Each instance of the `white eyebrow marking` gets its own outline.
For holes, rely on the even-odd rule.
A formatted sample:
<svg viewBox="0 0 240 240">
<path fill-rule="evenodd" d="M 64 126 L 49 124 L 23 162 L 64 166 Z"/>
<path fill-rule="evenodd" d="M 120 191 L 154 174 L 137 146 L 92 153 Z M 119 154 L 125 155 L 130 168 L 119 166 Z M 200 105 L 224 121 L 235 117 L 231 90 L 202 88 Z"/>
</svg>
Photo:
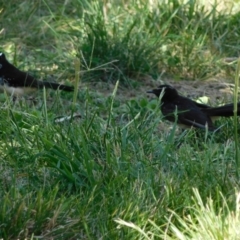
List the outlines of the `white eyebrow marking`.
<svg viewBox="0 0 240 240">
<path fill-rule="evenodd" d="M 0 56 L 2 56 L 2 53 L 0 53 Z"/>
</svg>

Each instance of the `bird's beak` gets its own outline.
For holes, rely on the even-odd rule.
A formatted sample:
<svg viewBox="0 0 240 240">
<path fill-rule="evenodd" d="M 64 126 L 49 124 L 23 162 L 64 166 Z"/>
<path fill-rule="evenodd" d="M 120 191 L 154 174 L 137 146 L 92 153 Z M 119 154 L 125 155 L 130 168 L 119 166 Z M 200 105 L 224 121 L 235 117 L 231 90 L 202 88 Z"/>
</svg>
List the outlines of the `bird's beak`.
<svg viewBox="0 0 240 240">
<path fill-rule="evenodd" d="M 150 90 L 148 91 L 146 92 L 148 93 L 154 93 L 154 90 Z"/>
</svg>

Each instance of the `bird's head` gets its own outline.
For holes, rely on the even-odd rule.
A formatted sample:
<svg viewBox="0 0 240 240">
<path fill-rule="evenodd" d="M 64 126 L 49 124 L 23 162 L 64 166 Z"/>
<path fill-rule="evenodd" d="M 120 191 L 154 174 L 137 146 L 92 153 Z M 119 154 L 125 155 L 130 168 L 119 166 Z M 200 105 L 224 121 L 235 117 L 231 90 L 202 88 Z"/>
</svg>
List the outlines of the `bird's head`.
<svg viewBox="0 0 240 240">
<path fill-rule="evenodd" d="M 6 58 L 4 53 L 0 52 L 0 72 L 1 70 L 7 62 Z"/>
<path fill-rule="evenodd" d="M 12 72 L 16 69 L 11 63 L 10 64 L 6 58 L 5 54 L 1 52 L 0 53 L 0 72 L 1 76 L 6 74 L 8 75 L 14 73 Z"/>
<path fill-rule="evenodd" d="M 0 52 L 0 63 L 4 63 L 2 62 L 6 61 L 6 58 L 4 53 Z"/>
<path fill-rule="evenodd" d="M 176 89 L 169 85 L 165 84 L 163 85 L 161 85 L 157 88 L 153 89 L 149 91 L 147 91 L 147 93 L 151 93 L 156 95 L 158 98 L 162 93 L 162 100 L 166 100 L 166 99 L 170 100 L 178 96 L 178 93 Z"/>
</svg>

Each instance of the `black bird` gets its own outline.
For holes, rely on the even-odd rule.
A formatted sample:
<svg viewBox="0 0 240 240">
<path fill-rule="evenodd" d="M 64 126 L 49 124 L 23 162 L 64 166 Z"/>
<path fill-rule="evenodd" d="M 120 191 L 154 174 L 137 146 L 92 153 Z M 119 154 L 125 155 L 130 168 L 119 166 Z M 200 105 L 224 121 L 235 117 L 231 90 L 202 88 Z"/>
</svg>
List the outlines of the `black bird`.
<svg viewBox="0 0 240 240">
<path fill-rule="evenodd" d="M 158 88 L 148 91 L 148 93 L 153 93 L 158 97 L 162 94 L 161 103 L 161 110 L 164 117 L 171 122 L 175 122 L 176 115 L 177 117 L 176 122 L 184 128 L 188 128 L 192 127 L 204 129 L 208 128 L 209 131 L 213 131 L 217 129 L 213 123 L 213 119 L 217 117 L 230 117 L 234 115 L 233 110 L 235 105 L 231 104 L 227 104 L 223 106 L 217 107 L 211 107 L 207 105 L 198 103 L 186 97 L 180 96 L 175 88 L 169 85 L 160 85 Z M 237 115 L 240 115 L 240 103 L 239 101 Z"/>
<path fill-rule="evenodd" d="M 14 96 L 14 97 L 23 95 L 23 94 L 39 89 L 46 88 L 50 88 L 54 90 L 60 89 L 66 91 L 71 92 L 75 89 L 74 88 L 73 86 L 69 86 L 63 85 L 57 83 L 44 81 L 40 81 L 36 79 L 27 73 L 20 70 L 10 63 L 8 61 L 6 58 L 4 53 L 0 53 L 0 92 L 4 92 L 5 91 L 9 94 Z"/>
</svg>

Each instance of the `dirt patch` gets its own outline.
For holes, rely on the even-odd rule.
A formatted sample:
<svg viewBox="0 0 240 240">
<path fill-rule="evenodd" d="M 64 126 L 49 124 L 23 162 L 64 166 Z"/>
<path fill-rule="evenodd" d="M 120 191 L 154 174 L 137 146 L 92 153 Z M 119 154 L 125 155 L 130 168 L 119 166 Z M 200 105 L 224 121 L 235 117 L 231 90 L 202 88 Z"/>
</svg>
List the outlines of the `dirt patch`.
<svg viewBox="0 0 240 240">
<path fill-rule="evenodd" d="M 207 97 L 208 101 L 204 103 L 214 106 L 220 105 L 226 103 L 233 102 L 233 93 L 234 85 L 232 80 L 222 78 L 218 78 L 201 81 L 188 81 L 184 80 L 178 81 L 172 80 L 174 79 L 155 80 L 150 77 L 145 77 L 137 80 L 138 86 L 133 88 L 134 87 L 125 87 L 120 84 L 117 91 L 117 98 L 123 102 L 125 102 L 131 99 L 140 99 L 145 97 L 150 98 L 156 97 L 145 92 L 152 89 L 162 84 L 168 84 L 172 86 L 178 90 L 179 94 L 190 98 L 194 100 L 198 99 L 202 97 Z M 115 86 L 113 83 L 99 82 L 94 83 L 85 83 L 80 87 L 89 87 L 90 91 L 94 91 L 104 96 L 110 96 L 113 92 Z"/>
</svg>

